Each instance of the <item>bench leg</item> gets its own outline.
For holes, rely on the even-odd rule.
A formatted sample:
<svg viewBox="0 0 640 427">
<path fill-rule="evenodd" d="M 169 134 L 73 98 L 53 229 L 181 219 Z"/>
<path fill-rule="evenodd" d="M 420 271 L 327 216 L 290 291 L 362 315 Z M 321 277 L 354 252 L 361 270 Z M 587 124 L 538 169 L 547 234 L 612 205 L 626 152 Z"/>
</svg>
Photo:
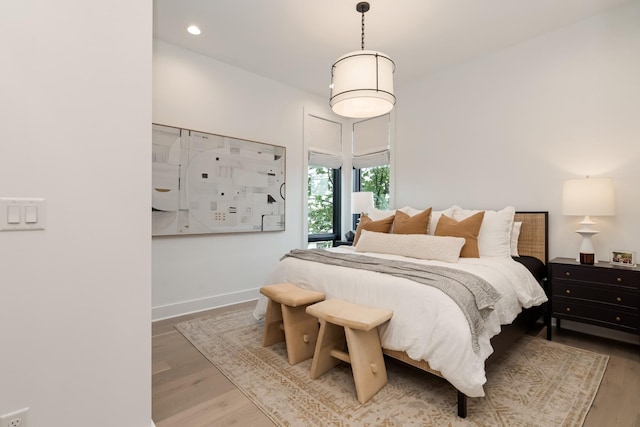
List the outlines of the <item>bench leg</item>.
<svg viewBox="0 0 640 427">
<path fill-rule="evenodd" d="M 266 347 L 286 340 L 283 329 L 283 319 L 282 315 L 281 304 L 273 301 L 269 298 L 266 311 L 262 346 Z"/>
<path fill-rule="evenodd" d="M 310 378 L 314 379 L 336 366 L 340 363 L 340 360 L 331 356 L 331 350 L 343 351 L 345 344 L 345 337 L 344 328 L 330 323 L 320 318 L 320 329 L 314 353 L 310 374 Z"/>
<path fill-rule="evenodd" d="M 281 305 L 287 353 L 289 364 L 294 365 L 312 357 L 314 353 L 319 332 L 318 319 L 306 313 L 306 306 L 291 307 L 286 305 Z"/>
<path fill-rule="evenodd" d="M 357 395 L 359 402 L 364 404 L 388 383 L 386 369 L 377 328 L 367 331 L 356 330 L 345 327 L 346 340 L 352 368 Z"/>
</svg>

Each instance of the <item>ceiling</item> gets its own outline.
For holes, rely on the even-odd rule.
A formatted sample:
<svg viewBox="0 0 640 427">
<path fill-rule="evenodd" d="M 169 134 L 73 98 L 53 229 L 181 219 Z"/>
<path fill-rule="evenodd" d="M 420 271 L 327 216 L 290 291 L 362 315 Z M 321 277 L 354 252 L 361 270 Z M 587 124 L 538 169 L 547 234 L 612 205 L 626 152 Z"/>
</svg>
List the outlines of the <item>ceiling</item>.
<svg viewBox="0 0 640 427">
<path fill-rule="evenodd" d="M 154 0 L 154 37 L 277 81 L 328 97 L 331 66 L 336 59 L 347 52 L 360 50 L 361 16 L 354 8 L 358 0 L 321 0 L 313 2 L 306 0 Z M 496 51 L 581 20 L 628 1 L 621 0 L 370 0 L 371 10 L 365 14 L 365 48 L 387 53 L 396 63 L 395 81 L 396 87 L 447 67 Z M 192 24 L 198 25 L 203 32 L 199 37 L 188 34 L 185 29 Z"/>
</svg>

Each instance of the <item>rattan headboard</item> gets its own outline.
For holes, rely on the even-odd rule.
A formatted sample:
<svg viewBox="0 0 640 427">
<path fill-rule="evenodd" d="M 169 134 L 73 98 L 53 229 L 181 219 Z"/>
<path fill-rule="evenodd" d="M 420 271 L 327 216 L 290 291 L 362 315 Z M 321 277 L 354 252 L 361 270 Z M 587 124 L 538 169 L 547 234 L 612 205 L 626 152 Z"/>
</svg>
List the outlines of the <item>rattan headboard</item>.
<svg viewBox="0 0 640 427">
<path fill-rule="evenodd" d="M 518 243 L 518 251 L 520 255 L 532 256 L 547 264 L 548 260 L 548 212 L 544 211 L 538 212 L 516 212 L 514 221 L 522 221 L 522 225 Z"/>
</svg>

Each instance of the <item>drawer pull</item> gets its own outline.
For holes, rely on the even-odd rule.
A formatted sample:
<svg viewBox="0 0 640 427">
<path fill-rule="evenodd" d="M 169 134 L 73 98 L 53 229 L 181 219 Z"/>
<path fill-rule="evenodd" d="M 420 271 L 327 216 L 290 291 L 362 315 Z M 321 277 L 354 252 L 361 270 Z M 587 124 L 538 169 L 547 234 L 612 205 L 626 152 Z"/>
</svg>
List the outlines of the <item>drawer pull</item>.
<svg viewBox="0 0 640 427">
<path fill-rule="evenodd" d="M 621 318 L 618 316 L 616 316 L 615 319 L 618 323 L 619 322 L 621 321 Z"/>
<path fill-rule="evenodd" d="M 618 302 L 622 302 L 622 298 L 620 297 L 616 297 L 616 301 Z"/>
<path fill-rule="evenodd" d="M 570 294 L 572 292 L 568 289 L 566 289 L 565 292 L 566 294 Z"/>
<path fill-rule="evenodd" d="M 618 282 L 622 282 L 624 280 L 620 277 L 619 277 L 615 280 Z"/>
<path fill-rule="evenodd" d="M 566 312 L 571 312 L 571 308 L 569 307 L 567 307 L 566 310 Z"/>
<path fill-rule="evenodd" d="M 565 271 L 565 275 L 567 276 L 570 276 L 571 274 L 571 273 L 567 271 L 566 273 Z"/>
</svg>

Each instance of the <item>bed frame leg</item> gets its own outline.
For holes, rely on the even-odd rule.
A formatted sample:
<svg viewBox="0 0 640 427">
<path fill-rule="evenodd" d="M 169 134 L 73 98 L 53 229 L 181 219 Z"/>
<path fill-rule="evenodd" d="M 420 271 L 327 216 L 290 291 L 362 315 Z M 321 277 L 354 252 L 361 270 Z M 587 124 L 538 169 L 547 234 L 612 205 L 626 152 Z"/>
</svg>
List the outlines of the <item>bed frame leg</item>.
<svg viewBox="0 0 640 427">
<path fill-rule="evenodd" d="M 463 393 L 459 391 L 458 392 L 458 416 L 462 418 L 466 418 L 467 416 L 467 396 Z"/>
</svg>

